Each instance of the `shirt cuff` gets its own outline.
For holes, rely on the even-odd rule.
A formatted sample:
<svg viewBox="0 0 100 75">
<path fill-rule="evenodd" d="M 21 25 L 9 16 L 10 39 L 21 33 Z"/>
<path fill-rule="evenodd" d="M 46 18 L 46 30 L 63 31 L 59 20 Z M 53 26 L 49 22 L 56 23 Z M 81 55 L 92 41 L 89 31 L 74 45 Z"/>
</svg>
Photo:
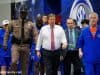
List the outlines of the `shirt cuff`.
<svg viewBox="0 0 100 75">
<path fill-rule="evenodd" d="M 36 51 L 40 51 L 40 48 L 36 48 Z"/>
</svg>

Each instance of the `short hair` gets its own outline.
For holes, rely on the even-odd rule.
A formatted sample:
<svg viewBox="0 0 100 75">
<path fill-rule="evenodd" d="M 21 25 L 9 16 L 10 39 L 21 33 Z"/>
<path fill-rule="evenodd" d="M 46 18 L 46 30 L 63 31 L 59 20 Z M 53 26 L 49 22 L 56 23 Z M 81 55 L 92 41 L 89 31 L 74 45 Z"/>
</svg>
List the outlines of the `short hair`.
<svg viewBox="0 0 100 75">
<path fill-rule="evenodd" d="M 75 24 L 76 25 L 77 25 L 77 21 L 78 20 L 74 19 L 73 20 Z"/>
<path fill-rule="evenodd" d="M 44 14 L 43 16 L 42 14 L 42 18 L 45 17 L 49 18 L 48 17 L 48 16 Z"/>
<path fill-rule="evenodd" d="M 48 16 L 45 14 L 43 14 L 42 17 L 44 16 Z"/>
<path fill-rule="evenodd" d="M 48 15 L 48 19 L 51 17 L 55 17 L 55 14 L 52 13 Z"/>
<path fill-rule="evenodd" d="M 87 19 L 83 19 L 81 22 L 82 26 L 85 22 L 85 24 L 89 24 L 89 20 Z"/>
<path fill-rule="evenodd" d="M 98 14 L 95 12 L 91 12 L 89 15 L 89 19 L 91 16 L 92 14 L 93 16 L 93 14 L 97 16 L 98 18 Z"/>
<path fill-rule="evenodd" d="M 68 20 L 72 20 L 74 24 L 74 19 L 72 18 L 68 18 L 67 20 L 66 18 L 66 23 Z"/>
<path fill-rule="evenodd" d="M 73 18 L 68 18 L 65 20 L 72 19 L 73 21 Z"/>
</svg>

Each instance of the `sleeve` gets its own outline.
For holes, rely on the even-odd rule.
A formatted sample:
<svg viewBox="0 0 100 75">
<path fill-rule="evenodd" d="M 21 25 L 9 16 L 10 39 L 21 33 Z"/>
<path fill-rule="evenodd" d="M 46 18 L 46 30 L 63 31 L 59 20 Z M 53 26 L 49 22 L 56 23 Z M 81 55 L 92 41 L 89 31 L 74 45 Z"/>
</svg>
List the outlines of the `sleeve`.
<svg viewBox="0 0 100 75">
<path fill-rule="evenodd" d="M 33 25 L 32 24 L 33 28 L 33 39 L 36 44 L 38 36 L 38 31 L 35 25 L 35 24 L 32 23 Z"/>
<path fill-rule="evenodd" d="M 61 29 L 61 43 L 67 45 L 67 39 L 64 31 L 62 27 Z"/>
<path fill-rule="evenodd" d="M 2 47 L 3 41 L 3 33 L 1 28 L 0 30 L 0 49 Z"/>
<path fill-rule="evenodd" d="M 36 49 L 37 51 L 40 50 L 40 49 L 42 45 L 43 38 L 42 35 L 42 31 L 43 33 L 42 29 L 41 29 L 39 34 L 36 46 Z"/>
<path fill-rule="evenodd" d="M 35 47 L 36 45 L 33 41 L 31 49 L 31 56 L 34 56 L 35 54 Z"/>
<path fill-rule="evenodd" d="M 12 27 L 12 25 L 13 21 L 11 21 L 5 31 L 4 37 L 3 46 L 7 46 L 9 37 Z"/>
<path fill-rule="evenodd" d="M 77 44 L 78 48 L 83 48 L 84 44 L 84 36 L 83 38 L 84 34 L 83 36 L 84 31 L 82 31 L 79 37 L 78 42 L 78 46 Z"/>
</svg>

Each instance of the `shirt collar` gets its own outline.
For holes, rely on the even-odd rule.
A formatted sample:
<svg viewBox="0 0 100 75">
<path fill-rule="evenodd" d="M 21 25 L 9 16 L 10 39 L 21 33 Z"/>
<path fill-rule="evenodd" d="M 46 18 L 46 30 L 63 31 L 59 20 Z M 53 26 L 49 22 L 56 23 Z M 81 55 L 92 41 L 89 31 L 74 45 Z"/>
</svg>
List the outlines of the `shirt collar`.
<svg viewBox="0 0 100 75">
<path fill-rule="evenodd" d="M 48 28 L 50 28 L 50 25 L 48 23 Z M 57 25 L 54 25 L 54 29 L 56 26 Z"/>
</svg>

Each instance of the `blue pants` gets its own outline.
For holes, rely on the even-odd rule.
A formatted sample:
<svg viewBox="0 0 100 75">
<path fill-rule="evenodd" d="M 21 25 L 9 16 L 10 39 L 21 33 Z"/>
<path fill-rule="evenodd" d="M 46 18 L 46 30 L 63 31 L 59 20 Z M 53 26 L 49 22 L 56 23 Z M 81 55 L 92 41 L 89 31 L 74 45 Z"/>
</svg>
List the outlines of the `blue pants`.
<svg viewBox="0 0 100 75">
<path fill-rule="evenodd" d="M 32 59 L 30 59 L 29 64 L 29 70 L 28 75 L 34 75 L 34 60 Z"/>
<path fill-rule="evenodd" d="M 0 57 L 0 66 L 5 66 L 9 67 L 11 62 L 11 58 L 9 57 Z"/>
<path fill-rule="evenodd" d="M 100 75 L 100 63 L 93 64 L 89 63 L 84 63 L 85 75 Z"/>
</svg>

